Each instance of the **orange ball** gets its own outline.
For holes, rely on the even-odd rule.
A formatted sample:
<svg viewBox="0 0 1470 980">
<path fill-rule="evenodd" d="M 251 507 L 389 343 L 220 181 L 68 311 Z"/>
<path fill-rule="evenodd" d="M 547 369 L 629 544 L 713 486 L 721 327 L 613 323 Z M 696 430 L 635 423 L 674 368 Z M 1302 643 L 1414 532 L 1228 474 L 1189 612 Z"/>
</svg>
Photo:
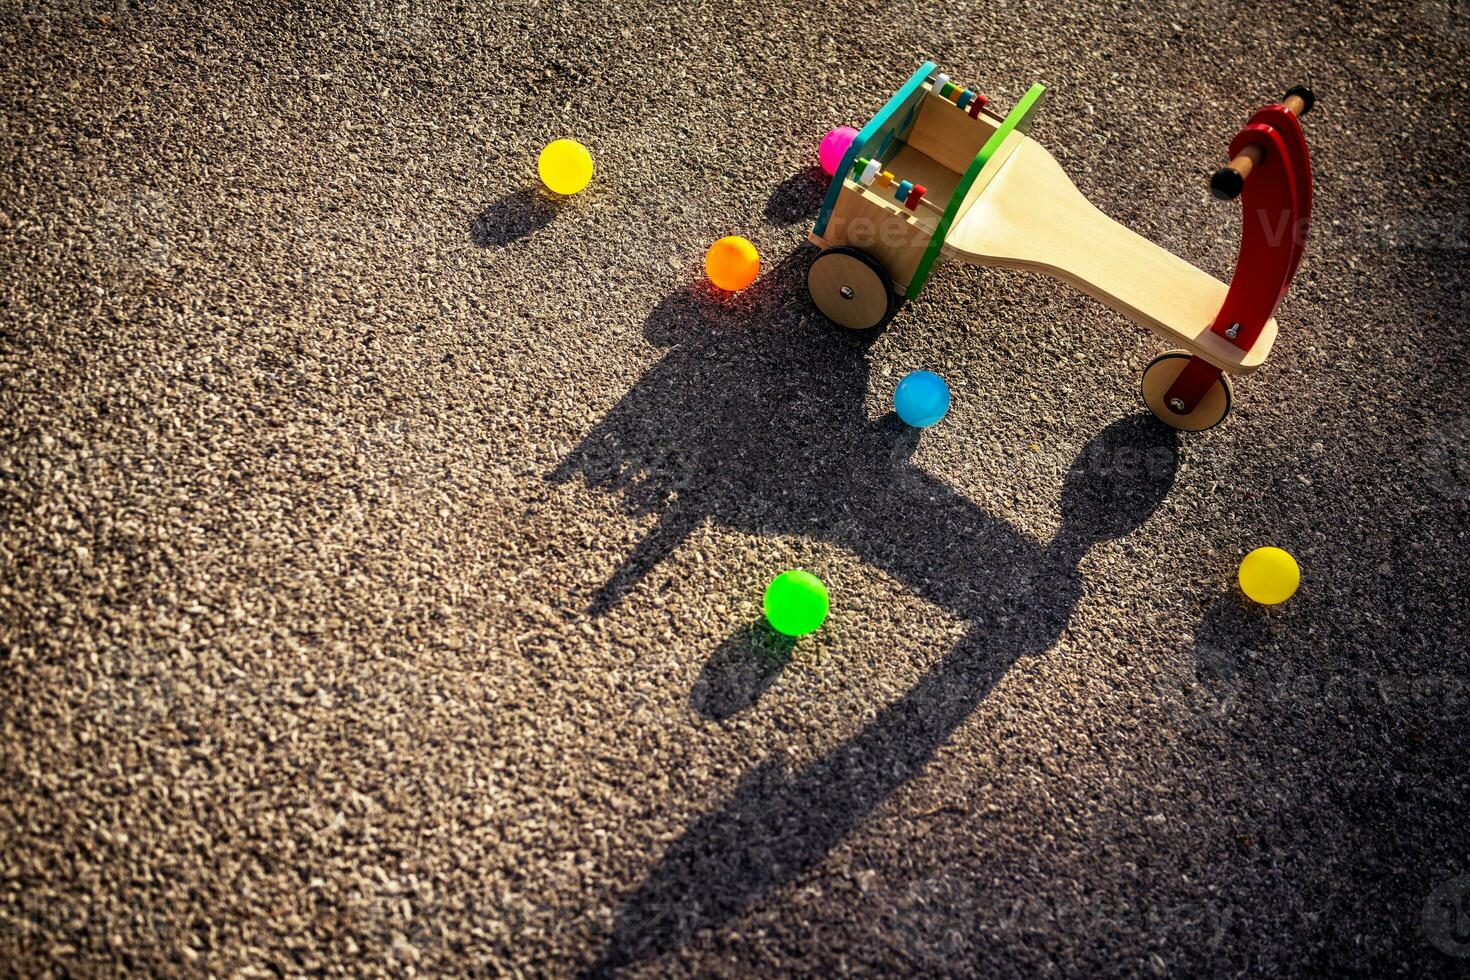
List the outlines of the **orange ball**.
<svg viewBox="0 0 1470 980">
<path fill-rule="evenodd" d="M 706 253 L 705 266 L 708 277 L 716 287 L 729 291 L 737 291 L 749 286 L 759 274 L 760 260 L 756 248 L 750 241 L 738 236 L 727 236 L 715 242 Z"/>
</svg>

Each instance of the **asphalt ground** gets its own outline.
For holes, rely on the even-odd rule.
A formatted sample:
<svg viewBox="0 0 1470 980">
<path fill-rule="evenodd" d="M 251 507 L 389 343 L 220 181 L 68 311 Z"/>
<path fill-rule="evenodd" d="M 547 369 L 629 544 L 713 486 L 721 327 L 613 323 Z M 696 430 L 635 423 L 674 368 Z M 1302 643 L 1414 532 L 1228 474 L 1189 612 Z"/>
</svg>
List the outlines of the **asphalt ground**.
<svg viewBox="0 0 1470 980">
<path fill-rule="evenodd" d="M 1466 9 L 1447 0 L 1366 5 L 662 3 L 175 5 L 94 0 L 5 6 L 0 39 L 0 963 L 9 975 L 503 975 L 1464 976 L 1470 964 L 1467 353 Z M 926 57 L 1007 107 L 1038 79 L 1052 90 L 1033 130 L 1099 208 L 1223 279 L 1233 263 L 1239 210 L 1208 198 L 1205 179 L 1253 108 L 1304 82 L 1320 97 L 1305 122 L 1316 165 L 1316 225 L 1269 364 L 1237 387 L 1233 415 L 1212 432 L 1181 438 L 1141 414 L 1137 378 L 1162 344 L 1084 296 L 1037 275 L 949 266 L 878 336 L 851 335 L 825 324 L 804 296 L 805 236 L 825 185 L 811 164 L 828 127 L 862 123 Z M 793 565 L 824 577 L 834 610 L 820 633 L 789 643 L 761 625 L 763 585 Z M 1298 595 L 1268 611 L 1238 595 L 1235 565 L 1264 543 L 1288 548 L 1305 571 Z M 586 142 L 599 167 L 590 189 L 562 202 L 536 192 L 535 152 L 561 135 Z M 917 367 L 943 373 L 956 399 L 948 419 L 920 435 L 890 416 L 893 384 Z M 725 233 L 754 240 L 765 260 L 757 285 L 730 299 L 702 284 L 703 249 Z"/>
</svg>

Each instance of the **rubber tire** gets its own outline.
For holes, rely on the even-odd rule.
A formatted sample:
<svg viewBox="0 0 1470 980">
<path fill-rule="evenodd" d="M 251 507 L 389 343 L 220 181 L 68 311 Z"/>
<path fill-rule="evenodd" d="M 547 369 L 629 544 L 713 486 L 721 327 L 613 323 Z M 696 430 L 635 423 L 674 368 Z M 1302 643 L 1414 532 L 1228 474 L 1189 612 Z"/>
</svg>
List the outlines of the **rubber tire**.
<svg viewBox="0 0 1470 980">
<path fill-rule="evenodd" d="M 808 290 L 814 304 L 832 322 L 852 330 L 869 330 L 883 326 L 891 320 L 898 306 L 890 275 L 877 260 L 857 249 L 845 245 L 824 250 L 812 261 L 807 278 Z M 844 285 L 853 290 L 853 297 L 842 297 L 840 290 Z"/>
<path fill-rule="evenodd" d="M 1163 396 L 1182 370 L 1191 356 L 1188 352 L 1177 350 L 1164 353 L 1153 359 L 1144 369 L 1141 381 L 1141 392 L 1144 403 L 1156 418 L 1173 428 L 1183 431 L 1205 431 L 1216 426 L 1227 417 L 1233 404 L 1233 390 L 1228 376 L 1223 373 L 1190 414 L 1181 416 L 1163 405 Z"/>
</svg>

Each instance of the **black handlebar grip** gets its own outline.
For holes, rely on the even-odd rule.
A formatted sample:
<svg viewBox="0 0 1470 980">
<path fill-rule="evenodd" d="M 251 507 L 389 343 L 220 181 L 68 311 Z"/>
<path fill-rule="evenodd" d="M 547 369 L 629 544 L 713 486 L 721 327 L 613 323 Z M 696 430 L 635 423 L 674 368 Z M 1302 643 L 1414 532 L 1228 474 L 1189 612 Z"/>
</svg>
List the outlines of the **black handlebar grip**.
<svg viewBox="0 0 1470 980">
<path fill-rule="evenodd" d="M 1234 167 L 1227 166 L 1221 168 L 1214 173 L 1210 182 L 1211 193 L 1216 198 L 1222 200 L 1231 200 L 1239 196 L 1244 187 L 1245 179 Z"/>
<path fill-rule="evenodd" d="M 1283 101 L 1288 98 L 1294 95 L 1300 98 L 1304 104 L 1300 115 L 1304 116 L 1311 111 L 1315 103 L 1315 97 L 1311 89 L 1305 86 L 1299 85 L 1289 89 L 1283 97 Z"/>
</svg>

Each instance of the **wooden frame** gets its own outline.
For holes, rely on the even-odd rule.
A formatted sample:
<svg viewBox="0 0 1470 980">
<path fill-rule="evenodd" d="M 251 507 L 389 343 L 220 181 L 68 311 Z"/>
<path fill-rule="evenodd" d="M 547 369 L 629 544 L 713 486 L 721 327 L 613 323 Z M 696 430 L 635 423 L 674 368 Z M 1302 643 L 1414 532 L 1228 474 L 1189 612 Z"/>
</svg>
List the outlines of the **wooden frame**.
<svg viewBox="0 0 1470 980">
<path fill-rule="evenodd" d="M 1083 196 L 1051 155 L 1025 134 L 1047 90 L 1035 84 L 1003 119 L 989 112 L 971 115 L 935 91 L 930 79 L 935 64 L 926 61 L 858 134 L 842 160 L 809 239 L 823 249 L 846 244 L 872 255 L 889 272 L 895 295 L 912 299 L 921 290 L 941 253 L 970 264 L 1040 271 L 1068 283 L 1175 344 L 1219 371 L 1248 375 L 1268 357 L 1278 330 L 1272 317 L 1250 343 L 1240 322 L 1223 331 L 1216 320 L 1225 315 L 1227 286 L 1103 214 Z M 889 196 L 890 176 L 925 186 L 922 203 L 912 211 Z M 1262 111 L 1280 128 L 1299 135 L 1295 114 L 1306 106 L 1300 97 L 1295 108 L 1271 105 Z M 1309 209 L 1310 175 L 1303 141 L 1294 162 L 1307 183 L 1299 187 L 1286 178 L 1287 191 L 1307 200 L 1298 210 Z M 854 167 L 860 157 L 879 162 L 885 174 L 870 187 L 855 178 Z M 1300 258 L 1300 243 L 1296 243 L 1283 272 L 1287 283 Z M 1255 121 L 1235 141 L 1241 144 L 1257 128 Z"/>
<path fill-rule="evenodd" d="M 1049 152 L 1030 138 L 1023 136 L 946 238 L 944 251 L 962 261 L 983 266 L 998 266 L 1042 272 L 1068 283 L 1222 370 L 1247 375 L 1265 362 L 1278 330 L 1272 318 L 1249 350 L 1242 350 L 1209 329 L 1228 292 L 1223 283 L 1103 214 L 1081 194 Z"/>
</svg>

